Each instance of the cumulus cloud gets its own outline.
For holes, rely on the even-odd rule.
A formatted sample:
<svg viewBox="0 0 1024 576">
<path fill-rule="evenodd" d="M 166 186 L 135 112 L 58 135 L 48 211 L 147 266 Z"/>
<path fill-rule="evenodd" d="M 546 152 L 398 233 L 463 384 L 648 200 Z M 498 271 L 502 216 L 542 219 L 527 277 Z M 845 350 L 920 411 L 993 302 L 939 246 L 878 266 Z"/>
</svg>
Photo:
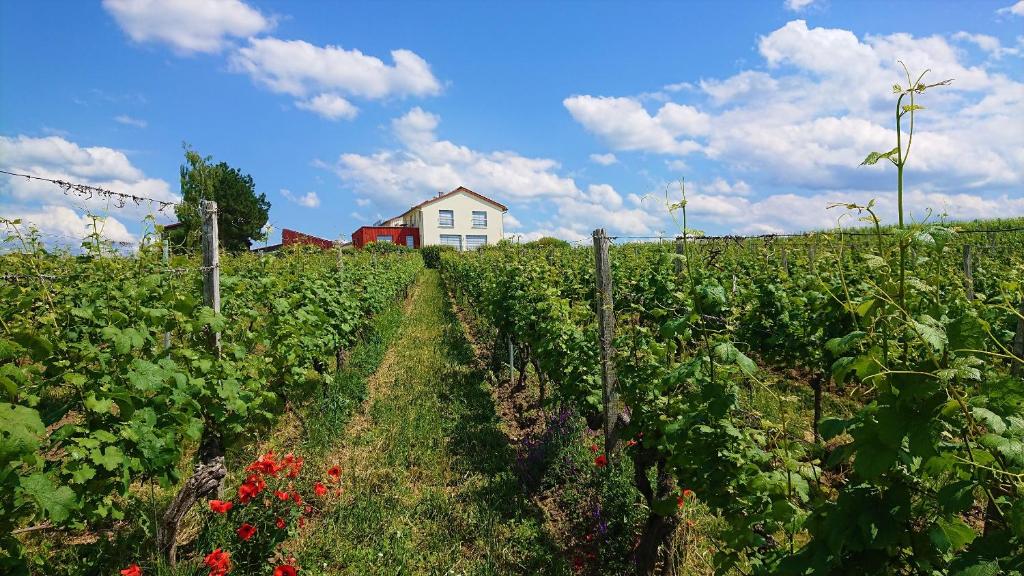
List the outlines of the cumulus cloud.
<svg viewBox="0 0 1024 576">
<path fill-rule="evenodd" d="M 607 166 L 617 163 L 618 161 L 617 157 L 612 153 L 608 153 L 600 154 L 594 153 L 589 156 L 590 160 L 595 163 L 600 165 Z"/>
<path fill-rule="evenodd" d="M 307 208 L 314 208 L 319 207 L 320 203 L 319 195 L 312 191 L 305 194 L 297 195 L 291 192 L 290 190 L 282 188 L 280 191 L 281 195 L 291 202 Z"/>
<path fill-rule="evenodd" d="M 144 120 L 135 118 L 128 115 L 121 114 L 115 117 L 114 120 L 121 124 L 130 126 L 138 128 L 145 128 L 149 124 Z"/>
<path fill-rule="evenodd" d="M 815 2 L 815 0 L 785 0 L 784 5 L 786 9 L 791 11 L 798 12 L 803 10 Z"/>
<path fill-rule="evenodd" d="M 963 31 L 959 31 L 951 37 L 959 41 L 968 42 L 974 45 L 987 54 L 997 59 L 1007 55 L 1016 55 L 1020 54 L 1020 49 L 1011 47 L 1004 47 L 999 39 L 993 36 L 984 34 L 974 34 Z"/>
<path fill-rule="evenodd" d="M 273 26 L 273 21 L 254 8 L 239 0 L 103 0 L 103 6 L 114 18 L 123 31 L 136 42 L 157 42 L 166 44 L 181 54 L 220 52 L 228 43 L 229 39 L 249 37 L 269 29 Z"/>
<path fill-rule="evenodd" d="M 997 14 L 1002 14 L 1018 16 L 1024 16 L 1024 0 L 1019 0 L 1019 1 L 1009 6 L 1004 7 L 997 10 Z"/>
<path fill-rule="evenodd" d="M 330 120 L 349 119 L 353 119 L 358 113 L 358 109 L 347 100 L 334 94 L 321 94 L 311 99 L 296 101 L 296 107 L 305 110 L 310 111 Z"/>
<path fill-rule="evenodd" d="M 124 152 L 108 147 L 85 147 L 57 136 L 37 138 L 20 135 L 15 137 L 0 136 L 0 167 L 12 172 L 85 184 L 116 192 L 170 202 L 179 202 L 179 197 L 171 192 L 169 184 L 164 180 L 148 177 L 128 159 Z M 7 218 L 20 217 L 48 233 L 83 237 L 85 225 L 91 222 L 87 214 L 106 215 L 103 234 L 112 240 L 131 241 L 134 237 L 128 232 L 124 222 L 139 222 L 143 215 L 159 207 L 143 203 L 136 207 L 132 202 L 120 207 L 117 201 L 97 196 L 92 198 L 64 194 L 63 190 L 52 183 L 6 175 L 0 175 L 0 196 L 6 200 L 0 211 Z M 155 214 L 166 222 L 174 217 L 170 209 Z"/>
<path fill-rule="evenodd" d="M 964 32 L 951 37 L 935 36 L 917 37 L 904 33 L 859 36 L 845 29 L 809 27 L 804 20 L 794 20 L 758 39 L 759 65 L 729 76 L 679 83 L 698 88 L 672 92 L 672 101 L 651 104 L 639 96 L 575 95 L 563 102 L 574 119 L 615 151 L 636 151 L 666 155 L 668 167 L 697 179 L 695 190 L 723 225 L 751 229 L 754 217 L 776 226 L 823 225 L 829 221 L 822 210 L 796 207 L 802 197 L 812 206 L 821 199 L 846 194 L 890 195 L 895 176 L 890 166 L 858 167 L 868 152 L 890 150 L 896 142 L 891 113 L 895 104 L 890 88 L 896 82 L 907 84 L 897 61 L 902 59 L 913 70 L 932 69 L 926 80 L 956 79 L 952 85 L 926 92 L 919 101 L 927 108 L 918 117 L 908 173 L 921 201 L 934 201 L 937 209 L 956 198 L 951 214 L 1020 214 L 1020 187 L 1024 182 L 1024 87 L 1018 75 L 990 64 L 993 59 L 976 62 L 954 42 L 972 42 L 988 55 L 1012 54 L 994 38 Z M 703 166 L 737 175 L 734 184 L 704 180 L 690 171 Z M 758 208 L 770 206 L 798 212 L 809 220 L 773 215 Z"/>
<path fill-rule="evenodd" d="M 347 49 L 334 45 L 318 46 L 302 40 L 285 40 L 268 37 L 249 39 L 248 45 L 238 48 L 230 57 L 229 66 L 233 71 L 246 74 L 255 82 L 274 92 L 291 95 L 296 98 L 296 106 L 333 120 L 353 118 L 358 110 L 344 97 L 356 97 L 374 100 L 393 97 L 436 95 L 441 92 L 441 84 L 431 71 L 429 64 L 414 52 L 402 49 L 391 51 L 392 65 L 355 49 Z"/>
<path fill-rule="evenodd" d="M 41 240 L 45 243 L 52 243 L 76 248 L 76 242 L 94 233 L 94 225 L 101 237 L 111 241 L 133 243 L 137 241 L 137 236 L 129 232 L 125 225 L 112 215 L 95 219 L 84 213 L 80 213 L 66 206 L 48 205 L 32 208 L 21 206 L 10 206 L 0 205 L 0 213 L 10 220 L 20 220 L 23 233 L 34 227 L 42 234 Z"/>
</svg>

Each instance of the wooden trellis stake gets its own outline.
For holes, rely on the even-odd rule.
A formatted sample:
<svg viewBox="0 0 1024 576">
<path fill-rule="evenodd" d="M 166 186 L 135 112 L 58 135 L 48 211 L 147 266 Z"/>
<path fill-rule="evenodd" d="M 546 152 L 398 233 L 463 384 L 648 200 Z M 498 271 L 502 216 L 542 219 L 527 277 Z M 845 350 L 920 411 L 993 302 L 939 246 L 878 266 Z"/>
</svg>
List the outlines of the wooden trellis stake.
<svg viewBox="0 0 1024 576">
<path fill-rule="evenodd" d="M 595 272 L 600 352 L 602 375 L 604 415 L 605 454 L 608 459 L 618 446 L 617 429 L 620 416 L 620 410 L 614 361 L 615 351 L 613 346 L 615 325 L 609 252 L 610 239 L 605 235 L 604 229 L 597 229 L 593 233 L 595 260 Z"/>
<path fill-rule="evenodd" d="M 218 210 L 216 202 L 203 200 L 201 204 L 202 220 L 202 251 L 204 303 L 219 314 L 221 305 L 219 279 L 219 242 L 217 216 Z M 221 348 L 219 332 L 210 330 L 210 347 L 218 356 Z"/>
</svg>

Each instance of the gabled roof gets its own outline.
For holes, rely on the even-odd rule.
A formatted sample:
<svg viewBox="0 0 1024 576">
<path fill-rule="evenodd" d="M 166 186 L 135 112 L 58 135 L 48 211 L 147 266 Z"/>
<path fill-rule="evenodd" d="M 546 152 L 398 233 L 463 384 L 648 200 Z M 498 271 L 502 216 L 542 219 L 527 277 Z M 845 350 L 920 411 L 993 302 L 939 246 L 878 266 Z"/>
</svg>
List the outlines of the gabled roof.
<svg viewBox="0 0 1024 576">
<path fill-rule="evenodd" d="M 480 200 L 491 204 L 498 208 L 503 212 L 507 212 L 508 208 L 504 205 L 498 202 L 471 190 L 463 186 L 459 187 L 445 194 L 432 198 L 412 207 L 403 213 L 403 216 L 408 213 L 444 199 L 459 193 L 466 193 Z"/>
</svg>

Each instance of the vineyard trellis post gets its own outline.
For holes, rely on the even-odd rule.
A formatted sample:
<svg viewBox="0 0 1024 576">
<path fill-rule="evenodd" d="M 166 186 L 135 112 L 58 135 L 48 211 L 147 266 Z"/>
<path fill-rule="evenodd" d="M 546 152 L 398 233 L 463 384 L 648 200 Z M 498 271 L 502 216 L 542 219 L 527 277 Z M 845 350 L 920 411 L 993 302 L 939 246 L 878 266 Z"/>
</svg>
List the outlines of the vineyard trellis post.
<svg viewBox="0 0 1024 576">
<path fill-rule="evenodd" d="M 971 248 L 970 244 L 965 244 L 963 247 L 963 269 L 965 277 L 964 282 L 965 289 L 968 301 L 973 301 L 975 298 L 973 282 Z"/>
<path fill-rule="evenodd" d="M 216 313 L 220 314 L 219 257 L 219 239 L 217 219 L 218 209 L 216 202 L 203 200 L 201 204 L 202 220 L 202 255 L 204 303 Z M 220 349 L 220 332 L 210 330 L 210 345 L 212 350 L 219 355 Z"/>
<path fill-rule="evenodd" d="M 675 259 L 674 266 L 675 273 L 677 277 L 681 274 L 683 266 L 683 262 L 682 257 L 685 251 L 685 246 L 684 242 L 682 238 L 677 237 L 675 243 L 675 253 L 677 254 L 677 258 Z"/>
<path fill-rule="evenodd" d="M 1017 360 L 1014 360 L 1013 373 L 1018 376 L 1024 376 L 1024 298 L 1022 298 L 1018 308 L 1017 327 L 1014 342 L 1014 354 Z"/>
<path fill-rule="evenodd" d="M 602 391 L 604 414 L 605 456 L 610 459 L 618 444 L 618 427 L 620 411 L 617 387 L 617 378 L 614 366 L 614 335 L 615 325 L 609 252 L 610 240 L 603 229 L 598 229 L 593 232 L 595 263 L 595 273 L 601 371 L 602 375 Z"/>
</svg>

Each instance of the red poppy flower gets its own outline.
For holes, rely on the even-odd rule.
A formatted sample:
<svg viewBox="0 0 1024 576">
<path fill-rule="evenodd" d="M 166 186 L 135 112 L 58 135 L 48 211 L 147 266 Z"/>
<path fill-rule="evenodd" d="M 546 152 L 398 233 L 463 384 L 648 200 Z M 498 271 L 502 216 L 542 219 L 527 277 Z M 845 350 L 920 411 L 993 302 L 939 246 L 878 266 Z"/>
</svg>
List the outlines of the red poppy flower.
<svg viewBox="0 0 1024 576">
<path fill-rule="evenodd" d="M 265 481 L 259 476 L 254 474 L 249 476 L 239 489 L 239 499 L 243 504 L 248 502 L 253 498 L 260 494 L 266 487 Z"/>
<path fill-rule="evenodd" d="M 286 523 L 281 517 L 277 517 L 275 523 L 276 527 L 279 529 L 283 529 L 286 527 Z"/>
<path fill-rule="evenodd" d="M 142 570 L 138 565 L 133 563 L 134 564 L 129 565 L 126 569 L 120 570 L 120 574 L 124 576 L 142 576 Z"/>
<path fill-rule="evenodd" d="M 300 516 L 298 520 L 298 524 L 300 528 L 304 527 L 305 523 L 305 518 L 301 516 Z"/>
<path fill-rule="evenodd" d="M 602 468 L 606 467 L 608 462 L 606 455 L 602 454 L 595 459 L 595 464 L 598 468 Z"/>
<path fill-rule="evenodd" d="M 307 505 L 304 509 L 303 513 L 307 515 L 312 514 L 313 510 L 313 508 L 312 507 Z"/>
<path fill-rule="evenodd" d="M 281 565 L 274 568 L 273 576 L 296 576 L 297 570 L 296 568 L 290 565 Z"/>
<path fill-rule="evenodd" d="M 274 490 L 274 495 L 281 501 L 285 501 L 289 499 L 290 495 L 286 492 L 278 490 Z"/>
<path fill-rule="evenodd" d="M 257 529 L 249 523 L 243 523 L 236 531 L 238 535 L 242 540 L 247 541 L 256 533 Z"/>
<path fill-rule="evenodd" d="M 327 472 L 328 476 L 335 482 L 340 481 L 341 471 L 339 466 L 335 465 L 328 469 Z"/>
<path fill-rule="evenodd" d="M 684 489 L 686 490 L 683 490 L 682 495 L 684 498 L 692 498 L 696 495 L 695 494 L 692 490 L 688 489 Z"/>
<path fill-rule="evenodd" d="M 298 492 L 294 492 L 292 496 L 292 498 L 296 504 L 297 505 L 301 505 L 302 501 L 302 497 L 301 496 Z"/>
<path fill-rule="evenodd" d="M 632 447 L 637 445 L 639 443 L 635 440 L 631 439 L 626 443 L 627 447 Z"/>
<path fill-rule="evenodd" d="M 684 506 L 684 502 L 685 504 L 684 498 L 681 496 L 677 496 L 677 507 L 681 510 Z"/>
<path fill-rule="evenodd" d="M 314 486 L 314 491 L 317 496 L 324 496 L 328 491 L 325 485 L 318 481 Z"/>
<path fill-rule="evenodd" d="M 233 505 L 231 501 L 211 500 L 209 502 L 209 506 L 212 511 L 219 514 L 225 514 L 231 509 Z"/>
<path fill-rule="evenodd" d="M 595 443 L 590 446 L 590 450 L 594 453 L 597 453 L 599 450 L 599 448 L 597 444 Z"/>
<path fill-rule="evenodd" d="M 279 464 L 275 461 L 273 451 L 270 451 L 252 463 L 246 470 L 258 472 L 275 476 L 284 466 Z"/>
<path fill-rule="evenodd" d="M 230 553 L 221 550 L 219 547 L 204 558 L 204 563 L 211 569 L 210 576 L 225 576 L 230 570 Z"/>
<path fill-rule="evenodd" d="M 288 463 L 289 470 L 287 474 L 287 478 L 294 478 L 298 476 L 301 471 L 304 462 L 302 458 L 293 457 L 289 464 Z"/>
</svg>

